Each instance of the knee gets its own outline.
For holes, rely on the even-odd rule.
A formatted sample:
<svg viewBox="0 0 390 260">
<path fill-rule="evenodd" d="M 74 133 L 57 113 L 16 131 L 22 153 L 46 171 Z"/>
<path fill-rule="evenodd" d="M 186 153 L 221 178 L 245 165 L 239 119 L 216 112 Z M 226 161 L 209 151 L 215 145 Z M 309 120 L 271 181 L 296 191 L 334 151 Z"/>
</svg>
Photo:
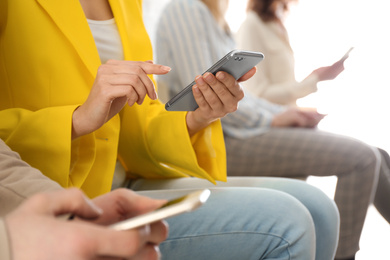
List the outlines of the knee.
<svg viewBox="0 0 390 260">
<path fill-rule="evenodd" d="M 236 209 L 235 213 L 241 215 L 235 221 L 239 220 L 243 221 L 241 226 L 245 227 L 249 231 L 256 231 L 260 233 L 265 233 L 274 234 L 286 240 L 291 244 L 301 243 L 306 245 L 305 248 L 315 248 L 315 226 L 311 215 L 308 209 L 299 200 L 284 192 L 270 189 L 254 188 L 235 188 L 230 192 L 229 207 Z"/>
<path fill-rule="evenodd" d="M 171 232 L 169 242 L 164 246 L 176 246 L 177 242 L 183 243 L 189 239 L 181 239 L 191 235 L 192 242 L 196 239 L 196 250 L 207 246 L 208 238 L 212 239 L 214 244 L 223 246 L 230 259 L 239 259 L 234 257 L 234 252 L 242 252 L 243 248 L 249 249 L 244 251 L 251 255 L 257 255 L 257 259 L 262 255 L 277 258 L 281 256 L 297 259 L 314 259 L 316 247 L 316 239 L 315 226 L 309 210 L 298 200 L 287 193 L 271 189 L 259 188 L 218 188 L 212 190 L 212 194 L 206 204 L 197 210 L 186 216 L 181 215 L 170 219 Z M 194 250 L 194 244 L 191 244 L 191 250 Z M 191 225 L 183 225 L 183 223 L 191 223 Z M 240 258 L 253 259 L 246 256 Z"/>
<path fill-rule="evenodd" d="M 334 244 L 338 240 L 340 221 L 339 212 L 335 202 L 331 199 L 322 191 L 316 187 L 310 185 L 303 181 L 290 179 L 288 180 L 282 180 L 278 182 L 282 182 L 278 188 L 296 198 L 309 211 L 314 223 L 316 232 L 331 244 Z"/>
<path fill-rule="evenodd" d="M 361 156 L 355 158 L 356 162 L 355 171 L 350 171 L 356 173 L 352 176 L 347 178 L 359 178 L 360 182 L 364 182 L 366 186 L 373 183 L 374 187 L 376 185 L 380 171 L 381 163 L 383 163 L 384 159 L 379 149 L 375 147 L 368 145 L 364 145 L 364 152 L 361 153 Z M 338 176 L 341 178 L 344 176 Z"/>
<path fill-rule="evenodd" d="M 320 189 L 311 185 L 308 185 L 299 181 L 296 181 L 295 185 L 291 185 L 289 192 L 291 194 L 299 200 L 309 211 L 314 221 L 317 230 L 330 232 L 334 233 L 332 237 L 338 237 L 338 234 L 340 222 L 340 218 L 338 208 L 335 202 L 330 198 Z"/>
<path fill-rule="evenodd" d="M 352 156 L 356 161 L 357 166 L 355 167 L 358 169 L 375 168 L 375 170 L 369 172 L 375 173 L 379 171 L 376 170 L 380 168 L 379 167 L 381 160 L 381 155 L 378 149 L 362 142 L 359 142 L 360 145 L 358 147 L 354 147 L 355 152 L 356 151 L 360 151 L 360 156 Z"/>
<path fill-rule="evenodd" d="M 263 220 L 257 224 L 261 225 L 267 234 L 272 234 L 273 239 L 268 240 L 270 247 L 273 248 L 272 253 L 269 255 L 272 256 L 282 248 L 287 248 L 291 258 L 298 259 L 314 259 L 314 255 L 316 254 L 316 225 L 308 208 L 300 201 L 296 198 L 284 192 L 276 190 L 269 190 L 265 189 L 258 192 L 256 201 L 259 212 L 256 214 L 263 215 Z M 285 243 L 285 247 L 281 247 L 282 241 Z M 254 228 L 260 228 L 259 226 Z"/>
</svg>

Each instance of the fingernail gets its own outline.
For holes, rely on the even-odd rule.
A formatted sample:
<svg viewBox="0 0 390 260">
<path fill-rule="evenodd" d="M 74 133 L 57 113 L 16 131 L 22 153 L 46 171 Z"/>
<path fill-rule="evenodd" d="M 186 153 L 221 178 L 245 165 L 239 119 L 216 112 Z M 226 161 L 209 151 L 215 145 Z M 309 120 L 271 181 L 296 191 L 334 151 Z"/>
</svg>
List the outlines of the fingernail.
<svg viewBox="0 0 390 260">
<path fill-rule="evenodd" d="M 200 91 L 197 85 L 195 85 L 193 86 L 193 90 L 195 93 L 199 93 Z"/>
<path fill-rule="evenodd" d="M 197 76 L 196 79 L 195 78 L 197 84 L 201 86 L 205 85 L 205 82 L 203 77 L 201 76 Z"/>
<path fill-rule="evenodd" d="M 212 74 L 211 73 L 208 73 L 204 74 L 204 77 L 206 81 L 212 81 L 213 79 Z"/>
<path fill-rule="evenodd" d="M 221 72 L 218 72 L 216 75 L 216 76 L 219 80 L 223 80 L 225 77 L 225 73 Z"/>
<path fill-rule="evenodd" d="M 156 252 L 158 255 L 158 259 L 162 258 L 161 257 L 161 253 L 159 247 L 160 246 L 155 245 L 154 248 Z"/>
<path fill-rule="evenodd" d="M 103 213 L 103 209 L 102 209 L 92 202 L 93 201 L 88 198 L 86 198 L 86 202 L 90 205 L 90 207 L 100 215 L 104 214 Z"/>
<path fill-rule="evenodd" d="M 168 72 L 171 71 L 171 68 L 167 66 L 161 66 L 161 67 L 163 70 Z"/>
<path fill-rule="evenodd" d="M 213 83 L 213 82 L 215 79 L 213 75 L 214 74 L 208 73 L 207 73 L 203 76 L 205 80 L 209 83 Z"/>
<path fill-rule="evenodd" d="M 143 226 L 138 228 L 138 229 L 140 236 L 146 237 L 150 235 L 151 231 L 150 225 L 145 225 Z"/>
</svg>

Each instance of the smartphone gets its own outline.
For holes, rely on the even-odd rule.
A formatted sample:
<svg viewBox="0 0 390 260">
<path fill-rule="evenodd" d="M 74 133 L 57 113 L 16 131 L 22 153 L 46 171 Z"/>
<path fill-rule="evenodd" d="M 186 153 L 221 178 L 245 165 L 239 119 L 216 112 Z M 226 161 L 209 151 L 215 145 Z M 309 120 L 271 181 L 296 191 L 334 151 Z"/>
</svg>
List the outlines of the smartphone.
<svg viewBox="0 0 390 260">
<path fill-rule="evenodd" d="M 354 48 L 355 47 L 351 47 L 344 55 L 340 60 L 344 60 L 343 61 L 347 59 L 348 58 L 350 53 Z"/>
<path fill-rule="evenodd" d="M 210 72 L 215 75 L 219 71 L 224 71 L 230 74 L 237 80 L 240 78 L 261 61 L 264 59 L 264 55 L 260 52 L 256 52 L 237 50 L 233 50 L 227 54 L 213 65 L 213 66 L 203 73 Z M 195 100 L 193 96 L 192 88 L 196 81 L 194 81 L 177 94 L 165 104 L 165 109 L 169 111 L 193 111 L 199 107 Z"/>
<path fill-rule="evenodd" d="M 205 203 L 208 199 L 211 193 L 209 189 L 206 189 L 193 192 L 186 195 L 169 201 L 157 210 L 140 215 L 114 224 L 109 226 L 111 228 L 115 230 L 125 230 L 132 229 L 177 215 L 183 213 L 192 211 L 198 208 Z"/>
</svg>

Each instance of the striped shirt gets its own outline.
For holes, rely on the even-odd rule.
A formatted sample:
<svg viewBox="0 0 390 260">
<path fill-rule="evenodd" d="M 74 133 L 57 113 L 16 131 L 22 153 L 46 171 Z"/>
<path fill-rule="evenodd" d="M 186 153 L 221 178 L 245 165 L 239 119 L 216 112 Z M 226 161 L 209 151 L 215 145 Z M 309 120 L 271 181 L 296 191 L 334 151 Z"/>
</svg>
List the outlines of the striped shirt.
<svg viewBox="0 0 390 260">
<path fill-rule="evenodd" d="M 171 72 L 165 75 L 157 77 L 158 83 L 169 88 L 169 96 L 172 97 L 194 80 L 195 76 L 203 73 L 217 61 L 230 51 L 235 48 L 235 43 L 231 34 L 224 31 L 217 23 L 207 6 L 198 0 L 172 0 L 165 8 L 160 17 L 157 27 L 154 48 L 157 63 L 166 65 L 172 68 Z M 245 91 L 245 97 L 240 101 L 238 111 L 231 113 L 221 119 L 224 133 L 235 138 L 246 138 L 255 136 L 265 132 L 269 129 L 274 115 L 282 112 L 285 108 L 254 96 Z"/>
</svg>

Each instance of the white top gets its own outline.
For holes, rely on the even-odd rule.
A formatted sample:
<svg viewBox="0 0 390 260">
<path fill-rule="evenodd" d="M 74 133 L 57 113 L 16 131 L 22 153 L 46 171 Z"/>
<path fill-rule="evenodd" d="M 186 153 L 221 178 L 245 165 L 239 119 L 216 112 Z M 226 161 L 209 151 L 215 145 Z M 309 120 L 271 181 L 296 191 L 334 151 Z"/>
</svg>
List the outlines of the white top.
<svg viewBox="0 0 390 260">
<path fill-rule="evenodd" d="M 107 62 L 109 59 L 122 60 L 124 59 L 123 48 L 117 26 L 114 18 L 107 20 L 99 21 L 87 19 L 88 23 L 94 39 L 102 64 Z"/>
<path fill-rule="evenodd" d="M 106 63 L 110 59 L 120 60 L 124 60 L 123 48 L 121 40 L 116 23 L 114 18 L 107 20 L 99 21 L 87 19 L 88 23 L 94 39 L 102 64 Z M 126 179 L 126 173 L 124 167 L 117 161 L 112 185 L 112 189 L 122 187 Z"/>
<path fill-rule="evenodd" d="M 265 59 L 258 66 L 258 71 L 251 79 L 244 83 L 248 91 L 259 97 L 264 98 L 272 102 L 283 105 L 296 105 L 297 99 L 304 97 L 312 93 L 317 91 L 318 76 L 312 75 L 301 82 L 297 82 L 295 78 L 295 73 L 294 69 L 295 63 L 293 51 L 290 45 L 287 32 L 280 27 L 276 22 L 263 22 L 256 13 L 251 11 L 247 15 L 246 19 L 241 26 L 236 36 L 237 40 L 238 48 L 254 51 L 260 51 L 265 55 Z"/>
</svg>

